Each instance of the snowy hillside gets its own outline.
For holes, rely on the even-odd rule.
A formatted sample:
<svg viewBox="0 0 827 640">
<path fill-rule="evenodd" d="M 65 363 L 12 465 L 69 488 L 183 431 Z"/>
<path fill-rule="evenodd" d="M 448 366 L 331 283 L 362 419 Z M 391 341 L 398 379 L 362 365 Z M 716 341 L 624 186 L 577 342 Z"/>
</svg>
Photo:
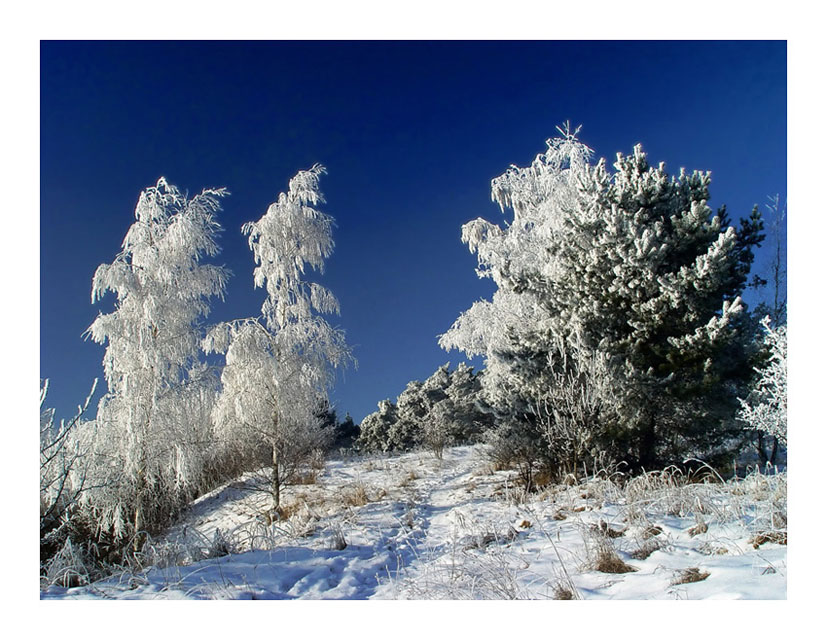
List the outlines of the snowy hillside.
<svg viewBox="0 0 827 640">
<path fill-rule="evenodd" d="M 263 517 L 269 497 L 253 490 L 257 481 L 250 475 L 198 499 L 179 522 L 140 557 L 144 565 L 91 585 L 71 588 L 51 587 L 40 594 L 43 599 L 511 599 L 515 598 L 646 599 L 785 599 L 787 590 L 786 475 L 751 475 L 737 482 L 690 481 L 677 471 L 639 477 L 623 482 L 619 475 L 552 487 L 523 500 L 513 472 L 492 470 L 479 446 L 448 449 L 442 462 L 423 451 L 392 457 L 329 461 L 318 477 L 286 488 L 287 519 L 268 524 Z"/>
</svg>

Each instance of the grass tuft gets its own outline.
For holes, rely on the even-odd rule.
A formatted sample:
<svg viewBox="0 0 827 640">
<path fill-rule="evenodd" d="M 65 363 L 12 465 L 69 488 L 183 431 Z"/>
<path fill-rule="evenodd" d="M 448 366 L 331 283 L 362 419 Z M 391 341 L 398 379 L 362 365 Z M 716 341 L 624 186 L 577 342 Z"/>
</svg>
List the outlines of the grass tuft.
<svg viewBox="0 0 827 640">
<path fill-rule="evenodd" d="M 749 539 L 748 543 L 752 545 L 754 549 L 758 549 L 762 545 L 766 543 L 774 543 L 782 545 L 787 545 L 787 531 L 763 531 L 758 533 Z"/>
<path fill-rule="evenodd" d="M 358 484 L 350 488 L 344 492 L 343 497 L 344 503 L 349 506 L 364 506 L 370 501 L 364 484 L 358 482 Z"/>
<path fill-rule="evenodd" d="M 672 582 L 672 586 L 691 583 L 702 581 L 709 577 L 710 573 L 707 571 L 702 571 L 697 567 L 692 567 L 679 571 Z"/>
</svg>

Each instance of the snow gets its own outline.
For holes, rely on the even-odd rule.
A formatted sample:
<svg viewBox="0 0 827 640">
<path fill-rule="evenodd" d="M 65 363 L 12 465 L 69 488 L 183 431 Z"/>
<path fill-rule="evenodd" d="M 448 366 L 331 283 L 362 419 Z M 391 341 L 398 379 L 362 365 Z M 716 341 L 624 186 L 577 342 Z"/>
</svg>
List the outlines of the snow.
<svg viewBox="0 0 827 640">
<path fill-rule="evenodd" d="M 423 450 L 396 456 L 331 460 L 313 483 L 287 486 L 284 501 L 294 512 L 285 520 L 268 525 L 261 515 L 268 507 L 268 496 L 255 492 L 255 475 L 245 476 L 198 499 L 165 535 L 153 541 L 154 555 L 147 555 L 147 565 L 86 586 L 70 588 L 51 587 L 40 593 L 43 599 L 539 599 L 560 597 L 565 591 L 586 600 L 635 599 L 647 600 L 786 599 L 787 545 L 768 541 L 756 548 L 749 540 L 772 519 L 771 505 L 786 497 L 786 476 L 753 476 L 735 483 L 676 483 L 673 476 L 629 481 L 623 488 L 600 477 L 568 486 L 554 486 L 523 500 L 512 472 L 491 470 L 481 445 L 445 449 L 442 462 Z M 606 573 L 594 569 L 595 554 L 608 543 L 620 560 L 637 570 L 626 573 Z M 232 553 L 218 557 L 203 557 L 218 547 L 216 532 Z M 681 573 L 693 569 L 705 579 L 680 584 Z M 647 558 L 637 552 L 646 545 L 658 546 Z"/>
</svg>

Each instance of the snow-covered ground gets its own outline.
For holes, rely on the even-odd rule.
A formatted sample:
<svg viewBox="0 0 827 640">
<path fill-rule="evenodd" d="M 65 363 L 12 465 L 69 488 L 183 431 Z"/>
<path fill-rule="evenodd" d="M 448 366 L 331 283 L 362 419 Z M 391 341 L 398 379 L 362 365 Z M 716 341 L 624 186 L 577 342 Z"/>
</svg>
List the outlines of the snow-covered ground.
<svg viewBox="0 0 827 640">
<path fill-rule="evenodd" d="M 642 477 L 619 484 L 603 478 L 553 487 L 524 500 L 512 472 L 492 470 L 479 445 L 447 449 L 441 462 L 425 451 L 397 456 L 330 461 L 314 483 L 288 486 L 284 502 L 292 513 L 287 519 L 269 525 L 262 516 L 269 497 L 253 490 L 257 480 L 244 477 L 197 500 L 177 525 L 154 542 L 141 568 L 87 586 L 71 588 L 51 587 L 40 594 L 42 599 L 454 599 L 571 598 L 594 599 L 785 599 L 787 590 L 786 476 L 753 475 L 736 483 L 688 482 L 677 472 Z"/>
</svg>

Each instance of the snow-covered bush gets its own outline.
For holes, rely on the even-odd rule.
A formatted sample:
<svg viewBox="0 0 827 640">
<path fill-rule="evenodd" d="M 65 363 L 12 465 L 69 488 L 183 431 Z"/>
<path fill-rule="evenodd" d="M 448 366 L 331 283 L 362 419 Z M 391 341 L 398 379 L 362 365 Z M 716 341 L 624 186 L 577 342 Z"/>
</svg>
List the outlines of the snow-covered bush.
<svg viewBox="0 0 827 640">
<path fill-rule="evenodd" d="M 210 331 L 203 344 L 205 351 L 226 353 L 226 363 L 221 374 L 221 391 L 213 412 L 213 419 L 218 436 L 232 454 L 254 459 L 264 447 L 269 454 L 273 511 L 279 509 L 281 486 L 320 449 L 326 446 L 331 435 L 323 429 L 319 408 L 327 405 L 327 391 L 334 378 L 334 370 L 353 360 L 342 332 L 332 327 L 320 314 L 338 313 L 338 302 L 329 290 L 304 278 L 306 267 L 321 271 L 334 246 L 332 236 L 333 218 L 311 206 L 325 202 L 317 184 L 324 167 L 316 165 L 307 171 L 300 171 L 258 221 L 246 223 L 243 227 L 255 259 L 254 284 L 267 290 L 261 316 L 221 324 Z"/>
<path fill-rule="evenodd" d="M 48 392 L 49 380 L 42 380 L 40 395 L 40 545 L 41 573 L 48 576 L 61 572 L 51 558 L 62 549 L 70 556 L 77 557 L 70 543 L 75 517 L 84 492 L 88 489 L 87 482 L 90 448 L 89 438 L 80 437 L 94 428 L 94 423 L 84 422 L 82 418 L 95 391 L 97 379 L 93 384 L 89 395 L 71 420 L 55 423 L 54 410 L 43 406 Z"/>
<path fill-rule="evenodd" d="M 492 278 L 498 287 L 491 300 L 476 301 L 439 340 L 442 347 L 485 357 L 484 395 L 501 429 L 504 424 L 535 423 L 537 401 L 553 383 L 562 340 L 565 358 L 572 359 L 580 353 L 599 356 L 617 413 L 605 426 L 603 446 L 614 443 L 623 459 L 637 467 L 650 467 L 691 454 L 710 454 L 731 438 L 738 390 L 744 383 L 747 341 L 743 327 L 744 307 L 740 298 L 753 258 L 752 249 L 761 239 L 762 224 L 757 210 L 735 230 L 723 209 L 714 214 L 708 206 L 710 173 L 668 175 L 663 164 L 652 167 L 639 144 L 630 155 L 619 154 L 612 172 L 603 159 L 592 163 L 592 152 L 567 127 L 529 167 L 513 167 L 492 182 L 492 197 L 502 209 L 511 208 L 514 218 L 503 227 L 478 219 L 464 225 L 461 238 L 478 257 L 478 275 Z"/>
<path fill-rule="evenodd" d="M 95 562 L 89 558 L 80 545 L 72 542 L 71 538 L 66 538 L 61 547 L 44 561 L 41 561 L 41 574 L 40 579 L 41 587 L 47 587 L 53 585 L 64 587 L 70 587 L 88 584 L 96 577 L 100 577 L 100 573 L 96 569 Z"/>
<path fill-rule="evenodd" d="M 769 316 L 760 321 L 764 332 L 763 343 L 768 352 L 768 359 L 762 367 L 755 369 L 757 376 L 750 393 L 746 399 L 739 398 L 741 408 L 738 414 L 739 419 L 745 423 L 747 429 L 756 430 L 776 438 L 785 447 L 787 443 L 787 328 L 784 324 L 773 329 Z"/>
<path fill-rule="evenodd" d="M 606 425 L 616 421 L 617 411 L 611 385 L 611 372 L 608 358 L 605 354 L 589 352 L 576 344 L 559 342 L 556 351 L 550 353 L 548 358 L 549 384 L 532 409 L 532 415 L 537 417 L 543 448 L 542 465 L 554 480 L 569 475 L 577 475 L 582 467 L 591 468 L 595 462 L 606 463 L 605 454 L 612 456 L 621 454 L 613 449 L 605 433 Z"/>
</svg>

